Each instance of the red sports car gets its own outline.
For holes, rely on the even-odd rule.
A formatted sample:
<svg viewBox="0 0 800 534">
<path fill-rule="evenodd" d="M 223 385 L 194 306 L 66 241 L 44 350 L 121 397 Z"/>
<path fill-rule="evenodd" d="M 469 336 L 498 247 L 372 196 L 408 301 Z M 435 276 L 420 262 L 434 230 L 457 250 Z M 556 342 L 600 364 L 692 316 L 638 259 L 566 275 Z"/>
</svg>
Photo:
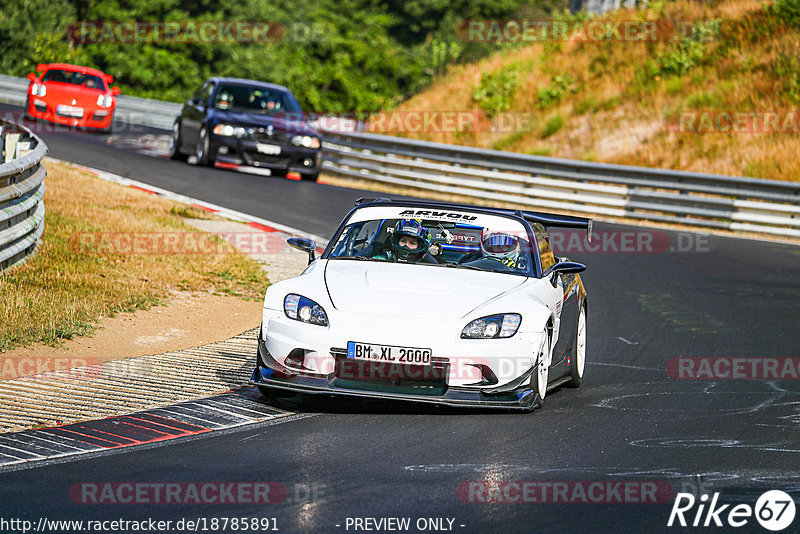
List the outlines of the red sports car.
<svg viewBox="0 0 800 534">
<path fill-rule="evenodd" d="M 95 69 L 67 64 L 39 64 L 36 70 L 42 73 L 39 77 L 32 73 L 26 77 L 31 81 L 27 93 L 26 112 L 30 117 L 66 125 L 110 131 L 117 97 L 121 93 L 118 87 L 109 88 L 114 78 Z"/>
</svg>

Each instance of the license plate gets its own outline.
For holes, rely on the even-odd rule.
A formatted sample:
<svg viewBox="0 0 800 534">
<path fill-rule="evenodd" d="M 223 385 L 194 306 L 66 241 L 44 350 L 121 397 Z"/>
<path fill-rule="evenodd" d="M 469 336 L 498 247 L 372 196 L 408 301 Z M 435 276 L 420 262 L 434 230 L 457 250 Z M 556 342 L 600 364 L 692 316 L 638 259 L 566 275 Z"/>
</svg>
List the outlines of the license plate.
<svg viewBox="0 0 800 534">
<path fill-rule="evenodd" d="M 272 155 L 279 155 L 281 152 L 281 147 L 277 145 L 266 144 L 262 143 L 258 143 L 256 146 L 257 151 L 263 154 Z"/>
<path fill-rule="evenodd" d="M 391 363 L 421 365 L 431 365 L 432 349 L 406 347 L 381 345 L 362 343 L 350 341 L 347 345 L 347 358 Z"/>
<path fill-rule="evenodd" d="M 82 117 L 84 113 L 84 109 L 80 107 L 76 107 L 68 105 L 58 105 L 56 111 L 57 114 L 67 116 L 78 118 Z"/>
</svg>

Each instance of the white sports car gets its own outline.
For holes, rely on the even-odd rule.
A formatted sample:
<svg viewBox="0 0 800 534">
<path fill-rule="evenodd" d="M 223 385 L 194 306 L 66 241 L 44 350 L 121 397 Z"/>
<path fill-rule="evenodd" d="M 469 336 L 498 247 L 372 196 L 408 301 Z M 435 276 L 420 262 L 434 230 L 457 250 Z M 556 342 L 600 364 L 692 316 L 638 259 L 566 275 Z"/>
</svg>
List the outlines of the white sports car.
<svg viewBox="0 0 800 534">
<path fill-rule="evenodd" d="M 320 258 L 315 258 L 316 243 L 305 238 L 291 238 L 289 244 L 309 253 L 309 265 L 301 275 L 269 286 L 265 296 L 256 367 L 251 380 L 266 395 L 288 392 L 404 400 L 454 406 L 491 407 L 531 410 L 541 405 L 548 389 L 566 383 L 578 388 L 583 377 L 586 345 L 586 293 L 579 274 L 586 266 L 554 256 L 546 233 L 549 227 L 583 228 L 591 232 L 591 220 L 579 217 L 468 206 L 447 203 L 361 199 L 343 221 Z"/>
</svg>

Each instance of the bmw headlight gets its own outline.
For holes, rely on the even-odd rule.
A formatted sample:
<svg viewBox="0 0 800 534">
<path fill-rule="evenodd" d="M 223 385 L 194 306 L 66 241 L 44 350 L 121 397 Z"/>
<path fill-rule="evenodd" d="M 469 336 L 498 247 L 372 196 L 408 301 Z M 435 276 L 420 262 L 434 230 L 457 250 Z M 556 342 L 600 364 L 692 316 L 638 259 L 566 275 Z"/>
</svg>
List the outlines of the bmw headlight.
<svg viewBox="0 0 800 534">
<path fill-rule="evenodd" d="M 474 320 L 465 326 L 461 333 L 461 338 L 468 339 L 479 339 L 508 338 L 513 336 L 517 331 L 521 322 L 521 314 L 512 313 L 510 314 L 498 314 L 485 317 Z"/>
<path fill-rule="evenodd" d="M 213 133 L 220 136 L 232 136 L 241 137 L 245 136 L 246 132 L 245 128 L 239 126 L 235 126 L 228 124 L 217 124 L 213 129 Z"/>
<path fill-rule="evenodd" d="M 292 144 L 296 146 L 302 146 L 307 148 L 318 149 L 320 146 L 320 142 L 318 138 L 313 136 L 303 135 L 297 135 L 291 138 Z"/>
<path fill-rule="evenodd" d="M 103 94 L 99 95 L 96 103 L 98 106 L 105 107 L 110 107 L 112 103 L 112 97 L 109 95 L 101 95 Z"/>
<path fill-rule="evenodd" d="M 323 326 L 328 326 L 328 319 L 326 313 L 322 307 L 314 301 L 300 295 L 294 294 L 288 294 L 284 300 L 284 309 L 285 313 L 289 318 L 303 322 Z"/>
</svg>

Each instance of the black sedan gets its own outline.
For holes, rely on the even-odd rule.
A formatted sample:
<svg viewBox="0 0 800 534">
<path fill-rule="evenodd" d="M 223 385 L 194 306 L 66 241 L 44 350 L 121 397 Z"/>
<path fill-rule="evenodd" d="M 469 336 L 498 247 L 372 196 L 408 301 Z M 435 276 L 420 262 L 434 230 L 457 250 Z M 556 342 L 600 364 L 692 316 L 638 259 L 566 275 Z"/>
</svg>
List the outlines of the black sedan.
<svg viewBox="0 0 800 534">
<path fill-rule="evenodd" d="M 180 115 L 174 123 L 170 153 L 173 159 L 187 161 L 193 154 L 196 164 L 229 168 L 265 175 L 280 174 L 291 178 L 317 180 L 321 161 L 321 135 L 306 123 L 306 118 L 294 95 L 285 87 L 264 82 L 244 79 L 214 77 L 205 82 L 184 105 Z"/>
</svg>

